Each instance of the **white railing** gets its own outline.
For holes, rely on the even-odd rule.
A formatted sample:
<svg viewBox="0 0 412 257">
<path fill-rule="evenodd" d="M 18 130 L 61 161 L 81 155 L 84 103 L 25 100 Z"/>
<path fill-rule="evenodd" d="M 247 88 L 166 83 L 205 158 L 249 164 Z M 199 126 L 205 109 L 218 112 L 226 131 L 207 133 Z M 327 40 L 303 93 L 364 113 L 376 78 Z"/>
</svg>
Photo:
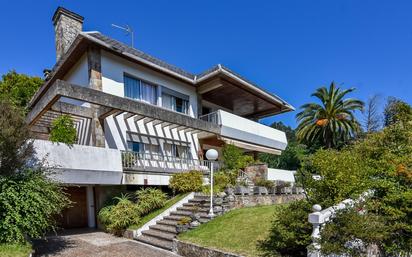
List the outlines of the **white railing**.
<svg viewBox="0 0 412 257">
<path fill-rule="evenodd" d="M 344 200 L 336 205 L 322 210 L 322 206 L 315 204 L 312 208 L 314 212 L 309 214 L 308 219 L 309 223 L 313 224 L 313 230 L 311 235 L 312 243 L 309 247 L 308 252 L 308 257 L 322 257 L 321 252 L 321 247 L 319 242 L 321 238 L 320 232 L 323 226 L 333 218 L 339 210 L 343 210 L 344 209 L 353 207 L 357 204 L 363 202 L 368 198 L 373 195 L 373 191 L 367 191 L 362 194 L 357 200 L 349 199 Z M 335 257 L 339 257 L 336 254 Z"/>
<path fill-rule="evenodd" d="M 161 154 L 162 153 L 148 153 L 128 151 L 122 151 L 122 163 L 123 169 L 128 170 L 135 170 L 139 171 L 143 170 L 152 171 L 162 171 L 173 172 L 195 170 L 206 172 L 210 172 L 211 161 L 205 160 L 201 160 L 189 158 L 181 158 L 173 156 Z M 218 162 L 214 162 L 215 169 L 219 169 L 222 167 L 222 163 Z"/>
<path fill-rule="evenodd" d="M 214 112 L 199 116 L 199 119 L 209 122 L 213 123 L 214 124 L 221 125 L 220 114 L 219 116 L 219 111 L 216 111 Z"/>
</svg>

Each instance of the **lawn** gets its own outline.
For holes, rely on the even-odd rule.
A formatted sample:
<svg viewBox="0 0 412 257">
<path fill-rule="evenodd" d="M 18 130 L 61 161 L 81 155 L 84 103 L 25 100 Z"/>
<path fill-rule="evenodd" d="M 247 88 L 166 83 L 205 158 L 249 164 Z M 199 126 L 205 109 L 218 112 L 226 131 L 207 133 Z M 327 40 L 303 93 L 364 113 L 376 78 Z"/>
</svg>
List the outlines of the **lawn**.
<svg viewBox="0 0 412 257">
<path fill-rule="evenodd" d="M 265 239 L 269 232 L 273 218 L 279 205 L 273 205 L 269 206 L 265 206 L 245 208 L 233 210 L 207 223 L 203 224 L 197 228 L 179 235 L 179 239 L 183 241 L 188 241 L 203 246 L 205 246 L 253 257 L 258 256 L 261 254 L 257 248 L 258 241 Z"/>
<path fill-rule="evenodd" d="M 187 193 L 183 194 L 179 194 L 172 198 L 167 201 L 163 207 L 154 211 L 150 213 L 145 216 L 141 217 L 138 224 L 133 225 L 128 228 L 134 230 L 141 228 L 139 227 L 141 227 L 149 221 L 169 208 L 176 203 L 181 200 L 186 196 L 189 194 Z"/>
<path fill-rule="evenodd" d="M 0 256 L 3 257 L 27 257 L 30 253 L 32 250 L 31 245 L 29 244 L 20 245 L 18 244 L 0 244 Z"/>
</svg>

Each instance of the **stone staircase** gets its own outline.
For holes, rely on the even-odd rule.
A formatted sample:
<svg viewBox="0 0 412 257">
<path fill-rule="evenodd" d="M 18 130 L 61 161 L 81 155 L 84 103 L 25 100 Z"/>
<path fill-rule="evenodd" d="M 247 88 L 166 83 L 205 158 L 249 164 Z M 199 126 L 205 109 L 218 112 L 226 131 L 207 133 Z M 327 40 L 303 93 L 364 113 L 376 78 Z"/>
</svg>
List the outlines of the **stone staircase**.
<svg viewBox="0 0 412 257">
<path fill-rule="evenodd" d="M 193 199 L 190 199 L 188 203 L 184 203 L 182 207 L 178 207 L 176 211 L 171 212 L 170 215 L 165 217 L 161 220 L 157 221 L 156 225 L 150 226 L 148 230 L 142 231 L 142 234 L 136 238 L 137 241 L 157 247 L 162 248 L 168 250 L 172 250 L 173 239 L 178 235 L 177 226 L 179 222 L 182 218 L 188 217 L 191 218 L 194 214 L 201 218 L 199 218 L 200 223 L 204 223 L 209 221 L 211 219 L 208 215 L 209 210 L 210 206 L 210 200 L 208 196 L 200 195 L 195 195 Z"/>
</svg>

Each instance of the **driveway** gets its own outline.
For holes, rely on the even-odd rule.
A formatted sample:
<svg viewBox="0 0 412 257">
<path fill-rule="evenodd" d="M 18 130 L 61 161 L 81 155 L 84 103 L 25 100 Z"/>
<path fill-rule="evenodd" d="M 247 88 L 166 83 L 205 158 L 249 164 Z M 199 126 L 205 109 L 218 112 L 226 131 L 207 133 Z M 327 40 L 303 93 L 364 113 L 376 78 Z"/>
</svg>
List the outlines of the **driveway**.
<svg viewBox="0 0 412 257">
<path fill-rule="evenodd" d="M 35 257 L 89 257 L 179 257 L 179 256 L 170 252 L 140 243 L 133 240 L 117 237 L 111 235 L 103 232 L 90 230 L 69 230 L 56 236 L 50 236 L 43 240 L 34 240 Z"/>
</svg>

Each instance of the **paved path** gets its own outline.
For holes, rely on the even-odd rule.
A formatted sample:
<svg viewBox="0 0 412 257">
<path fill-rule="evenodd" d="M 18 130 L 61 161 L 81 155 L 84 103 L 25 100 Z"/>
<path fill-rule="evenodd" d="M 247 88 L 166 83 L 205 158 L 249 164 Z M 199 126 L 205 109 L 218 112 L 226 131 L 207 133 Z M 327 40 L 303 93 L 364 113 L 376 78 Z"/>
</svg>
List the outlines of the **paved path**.
<svg viewBox="0 0 412 257">
<path fill-rule="evenodd" d="M 179 256 L 170 252 L 149 246 L 135 241 L 113 236 L 104 232 L 85 230 L 72 230 L 56 236 L 50 236 L 43 240 L 34 240 L 35 257 L 107 257 L 179 257 Z"/>
</svg>

